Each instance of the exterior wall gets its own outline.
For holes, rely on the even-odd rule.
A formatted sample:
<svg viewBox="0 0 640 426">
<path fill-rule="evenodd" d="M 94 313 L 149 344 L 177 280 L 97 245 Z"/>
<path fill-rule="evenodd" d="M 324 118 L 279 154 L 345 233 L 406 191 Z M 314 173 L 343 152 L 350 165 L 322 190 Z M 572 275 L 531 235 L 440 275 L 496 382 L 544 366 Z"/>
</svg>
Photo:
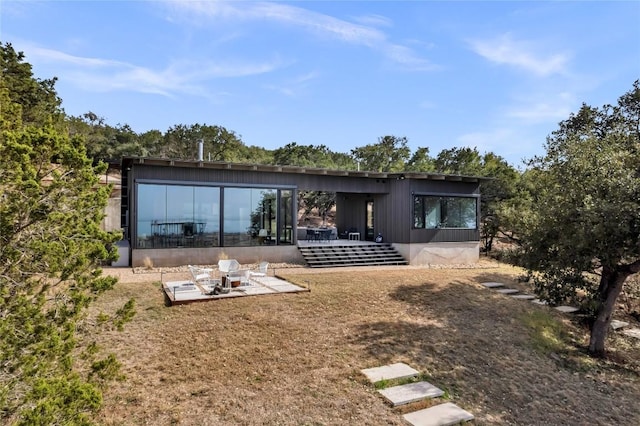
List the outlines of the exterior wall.
<svg viewBox="0 0 640 426">
<path fill-rule="evenodd" d="M 336 225 L 339 234 L 344 232 L 352 228 L 356 228 L 361 235 L 361 239 L 364 239 L 366 207 L 365 202 L 372 197 L 367 194 L 342 193 L 338 193 L 336 196 Z"/>
<path fill-rule="evenodd" d="M 291 246 L 272 246 L 238 247 L 200 248 L 151 249 L 132 249 L 131 267 L 145 266 L 145 258 L 149 258 L 156 267 L 170 267 L 190 264 L 201 265 L 215 265 L 221 257 L 235 259 L 244 264 L 258 263 L 263 260 L 275 263 L 294 263 L 305 264 L 297 245 Z"/>
<path fill-rule="evenodd" d="M 413 229 L 413 195 L 454 195 L 479 196 L 480 190 L 479 182 L 435 175 L 428 178 L 415 178 L 396 175 L 392 178 L 331 175 L 283 171 L 261 171 L 255 168 L 240 169 L 231 167 L 227 169 L 205 167 L 196 163 L 190 166 L 128 163 L 124 164 L 122 216 L 129 221 L 123 224 L 134 236 L 136 223 L 136 183 L 144 182 L 220 184 L 230 186 L 260 186 L 301 190 L 331 191 L 337 193 L 336 206 L 336 224 L 340 233 L 352 227 L 356 227 L 364 240 L 366 200 L 374 200 L 374 236 L 381 232 L 385 242 L 393 243 L 402 255 L 413 265 L 452 263 L 473 263 L 479 260 L 479 231 L 471 229 Z M 254 263 L 259 261 L 304 263 L 294 240 L 295 245 L 236 247 L 154 249 L 132 249 L 131 254 L 131 266 L 143 266 L 145 258 L 149 257 L 155 266 L 172 266 L 188 264 L 215 264 L 222 253 L 243 263 Z"/>
<path fill-rule="evenodd" d="M 108 200 L 107 206 L 105 210 L 105 216 L 102 221 L 100 228 L 108 232 L 115 231 L 120 231 L 122 228 L 120 222 L 121 221 L 120 214 L 121 204 L 120 191 L 117 191 L 116 195 L 112 194 Z"/>
<path fill-rule="evenodd" d="M 452 242 L 430 243 L 402 244 L 394 243 L 393 245 L 404 258 L 408 260 L 411 265 L 420 266 L 425 266 L 443 264 L 468 264 L 477 263 L 479 259 L 479 242 L 475 241 L 467 242 Z"/>
<path fill-rule="evenodd" d="M 308 190 L 338 192 L 369 193 L 385 193 L 389 191 L 385 180 L 356 177 L 345 178 L 340 176 L 332 176 L 318 175 L 252 171 L 248 170 L 231 170 L 190 167 L 171 167 L 139 164 L 135 164 L 130 172 L 130 185 L 135 181 L 140 179 L 173 182 L 205 182 L 213 184 L 220 183 L 230 183 L 249 186 L 258 184 L 271 185 L 295 186 L 300 190 Z"/>
</svg>

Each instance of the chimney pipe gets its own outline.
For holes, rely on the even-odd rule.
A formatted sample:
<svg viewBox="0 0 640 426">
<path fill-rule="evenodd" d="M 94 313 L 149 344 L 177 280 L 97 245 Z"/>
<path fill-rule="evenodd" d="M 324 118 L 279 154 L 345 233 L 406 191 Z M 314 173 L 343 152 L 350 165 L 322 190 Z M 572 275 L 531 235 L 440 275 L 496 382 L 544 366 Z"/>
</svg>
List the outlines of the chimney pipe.
<svg viewBox="0 0 640 426">
<path fill-rule="evenodd" d="M 199 139 L 198 142 L 198 161 L 202 162 L 203 160 L 203 147 L 204 143 L 202 139 Z"/>
</svg>

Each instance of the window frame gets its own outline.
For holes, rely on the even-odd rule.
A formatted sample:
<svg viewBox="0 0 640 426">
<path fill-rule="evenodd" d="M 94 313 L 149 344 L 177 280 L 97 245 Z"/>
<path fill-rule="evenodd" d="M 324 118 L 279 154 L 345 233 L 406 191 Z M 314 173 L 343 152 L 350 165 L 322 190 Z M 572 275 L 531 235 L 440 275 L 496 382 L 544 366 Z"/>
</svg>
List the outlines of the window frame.
<svg viewBox="0 0 640 426">
<path fill-rule="evenodd" d="M 478 230 L 480 221 L 480 194 L 442 193 L 412 193 L 412 200 L 411 213 L 412 217 L 411 222 L 413 230 Z M 438 224 L 442 223 L 442 201 L 450 199 L 471 199 L 475 200 L 475 214 L 474 216 L 475 226 L 471 227 L 463 226 L 443 226 L 437 225 L 432 227 L 428 227 L 426 211 L 425 207 L 429 198 L 433 198 L 438 199 L 439 203 L 438 218 Z M 418 197 L 421 199 L 422 213 L 419 218 L 416 214 L 416 206 Z"/>
</svg>

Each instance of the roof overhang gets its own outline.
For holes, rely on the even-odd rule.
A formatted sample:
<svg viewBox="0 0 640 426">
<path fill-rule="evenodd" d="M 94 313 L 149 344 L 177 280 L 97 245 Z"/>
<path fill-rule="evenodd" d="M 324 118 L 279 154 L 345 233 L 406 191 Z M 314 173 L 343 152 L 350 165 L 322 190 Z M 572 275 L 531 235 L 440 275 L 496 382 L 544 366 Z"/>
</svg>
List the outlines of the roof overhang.
<svg viewBox="0 0 640 426">
<path fill-rule="evenodd" d="M 179 160 L 163 158 L 133 157 L 122 157 L 122 167 L 125 171 L 131 164 L 166 167 L 201 168 L 221 170 L 279 173 L 319 175 L 360 178 L 391 179 L 401 180 L 408 179 L 448 181 L 475 183 L 492 180 L 491 178 L 472 176 L 456 175 L 427 172 L 385 172 L 340 170 L 321 168 L 281 165 L 247 164 L 216 161 Z"/>
</svg>

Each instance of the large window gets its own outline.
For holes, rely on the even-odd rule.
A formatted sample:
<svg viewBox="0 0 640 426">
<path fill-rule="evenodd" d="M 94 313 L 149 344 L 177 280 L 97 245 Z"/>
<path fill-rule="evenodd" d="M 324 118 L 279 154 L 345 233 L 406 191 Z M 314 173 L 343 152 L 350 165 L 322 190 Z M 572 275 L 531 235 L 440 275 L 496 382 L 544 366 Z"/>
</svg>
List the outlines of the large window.
<svg viewBox="0 0 640 426">
<path fill-rule="evenodd" d="M 245 246 L 275 243 L 277 224 L 276 204 L 277 200 L 277 191 L 273 189 L 243 188 L 224 188 L 224 246 Z"/>
<path fill-rule="evenodd" d="M 280 244 L 292 244 L 293 230 L 293 221 L 294 217 L 293 212 L 293 190 L 280 190 L 280 229 L 279 240 Z"/>
<path fill-rule="evenodd" d="M 219 232 L 220 188 L 173 185 L 139 184 L 137 188 L 138 203 L 137 214 L 137 248 L 144 248 L 205 247 L 219 246 Z"/>
<path fill-rule="evenodd" d="M 477 198 L 473 197 L 431 196 L 414 196 L 414 228 L 423 228 L 427 229 L 446 228 L 473 229 L 477 229 Z"/>
<path fill-rule="evenodd" d="M 247 246 L 277 244 L 292 244 L 292 231 L 293 213 L 292 198 L 293 190 L 281 190 L 266 188 L 245 188 L 152 184 L 137 184 L 137 232 L 135 247 L 142 248 L 209 247 L 224 246 Z"/>
</svg>

